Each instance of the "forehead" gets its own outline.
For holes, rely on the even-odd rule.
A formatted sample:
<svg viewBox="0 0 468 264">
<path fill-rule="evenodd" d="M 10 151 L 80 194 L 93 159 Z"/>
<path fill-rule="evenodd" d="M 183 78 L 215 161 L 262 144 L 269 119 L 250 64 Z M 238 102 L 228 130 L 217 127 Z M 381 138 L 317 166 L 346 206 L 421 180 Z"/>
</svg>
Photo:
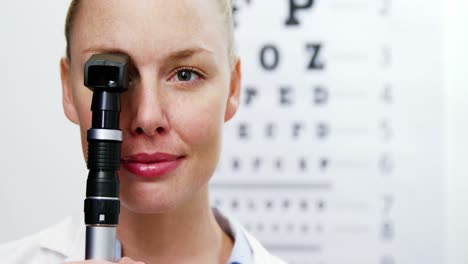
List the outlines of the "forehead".
<svg viewBox="0 0 468 264">
<path fill-rule="evenodd" d="M 72 50 L 80 52 L 97 47 L 106 47 L 126 51 L 134 57 L 139 56 L 143 59 L 158 59 L 158 54 L 163 54 L 187 48 L 202 48 L 215 53 L 224 54 L 227 49 L 227 42 L 222 18 L 216 0 L 140 0 L 136 1 L 120 0 L 92 1 L 82 1 L 76 17 L 71 36 Z"/>
</svg>

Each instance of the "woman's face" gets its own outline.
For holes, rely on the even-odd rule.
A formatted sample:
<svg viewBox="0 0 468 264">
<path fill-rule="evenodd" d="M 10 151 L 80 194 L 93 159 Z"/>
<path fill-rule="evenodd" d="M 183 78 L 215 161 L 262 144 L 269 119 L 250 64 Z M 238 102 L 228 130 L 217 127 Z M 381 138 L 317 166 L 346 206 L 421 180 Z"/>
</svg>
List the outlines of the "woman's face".
<svg viewBox="0 0 468 264">
<path fill-rule="evenodd" d="M 222 15 L 215 0 L 143 1 L 110 0 L 106 1 L 82 1 L 70 37 L 71 61 L 62 60 L 63 105 L 67 117 L 73 122 L 79 124 L 84 154 L 87 148 L 86 132 L 91 126 L 91 113 L 90 108 L 92 92 L 83 85 L 83 66 L 92 54 L 115 52 L 128 54 L 131 59 L 131 83 L 128 91 L 121 95 L 122 109 L 120 117 L 120 127 L 123 132 L 121 169 L 119 173 L 122 205 L 132 211 L 142 213 L 156 213 L 173 209 L 194 198 L 205 187 L 215 168 L 220 152 L 222 125 L 234 115 L 238 106 L 240 79 L 240 65 L 238 61 L 233 69 L 229 66 L 227 35 Z"/>
</svg>

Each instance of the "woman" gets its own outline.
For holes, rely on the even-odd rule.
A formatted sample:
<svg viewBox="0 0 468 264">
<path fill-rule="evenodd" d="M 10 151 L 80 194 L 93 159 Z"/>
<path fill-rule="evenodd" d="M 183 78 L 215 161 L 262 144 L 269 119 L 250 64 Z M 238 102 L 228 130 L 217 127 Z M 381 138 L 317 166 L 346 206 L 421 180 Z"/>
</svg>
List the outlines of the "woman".
<svg viewBox="0 0 468 264">
<path fill-rule="evenodd" d="M 224 216 L 209 205 L 208 184 L 219 158 L 223 123 L 229 121 L 235 114 L 239 104 L 241 73 L 240 60 L 233 54 L 233 33 L 230 0 L 184 0 L 174 1 L 152 0 L 128 1 L 124 0 L 84 1 L 76 0 L 71 3 L 66 25 L 67 55 L 60 61 L 64 112 L 70 121 L 80 126 L 83 151 L 87 149 L 86 132 L 91 126 L 90 105 L 92 94 L 83 84 L 83 65 L 92 54 L 114 52 L 128 54 L 131 59 L 131 78 L 129 90 L 122 95 L 122 109 L 120 125 L 123 135 L 121 168 L 119 173 L 121 193 L 121 210 L 117 232 L 118 240 L 117 248 L 119 263 L 165 263 L 258 263 L 273 264 L 282 262 L 271 255 L 235 221 Z M 71 219 L 31 237 L 0 247 L 3 263 L 59 263 L 76 261 L 72 263 L 109 263 L 100 261 L 84 261 L 84 225 L 82 219 Z"/>
</svg>

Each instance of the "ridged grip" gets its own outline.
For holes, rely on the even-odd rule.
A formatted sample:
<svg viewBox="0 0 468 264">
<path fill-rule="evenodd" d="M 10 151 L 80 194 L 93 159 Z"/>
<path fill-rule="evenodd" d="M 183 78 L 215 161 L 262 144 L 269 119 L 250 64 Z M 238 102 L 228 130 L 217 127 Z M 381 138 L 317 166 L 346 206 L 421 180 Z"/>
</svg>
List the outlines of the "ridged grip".
<svg viewBox="0 0 468 264">
<path fill-rule="evenodd" d="M 121 142 L 115 141 L 88 141 L 88 158 L 87 165 L 88 169 L 93 170 L 118 171 L 120 164 Z"/>
</svg>

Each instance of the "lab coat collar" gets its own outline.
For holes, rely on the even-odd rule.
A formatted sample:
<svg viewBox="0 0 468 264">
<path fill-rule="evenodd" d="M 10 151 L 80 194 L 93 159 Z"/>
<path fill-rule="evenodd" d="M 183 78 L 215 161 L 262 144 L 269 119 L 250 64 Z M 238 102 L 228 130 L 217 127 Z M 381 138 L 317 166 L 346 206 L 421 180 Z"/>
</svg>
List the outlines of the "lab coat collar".
<svg viewBox="0 0 468 264">
<path fill-rule="evenodd" d="M 41 232 L 44 237 L 40 241 L 40 247 L 47 250 L 52 251 L 64 257 L 66 261 L 70 261 L 83 259 L 85 250 L 84 247 L 85 231 L 84 218 L 82 213 L 81 215 L 69 216 L 58 224 L 47 229 Z"/>
<path fill-rule="evenodd" d="M 85 229 L 83 212 L 82 214 L 67 218 L 59 224 L 42 231 L 39 235 L 41 235 L 40 244 L 41 248 L 46 250 L 55 252 L 63 257 L 65 262 L 72 261 L 79 261 L 84 259 L 85 247 Z M 213 210 L 221 226 L 222 225 L 227 225 L 236 226 L 245 235 L 252 250 L 253 251 L 254 263 L 263 264 L 283 264 L 284 262 L 271 255 L 257 240 L 253 237 L 231 216 L 226 212 L 222 212 L 215 209 Z"/>
</svg>

